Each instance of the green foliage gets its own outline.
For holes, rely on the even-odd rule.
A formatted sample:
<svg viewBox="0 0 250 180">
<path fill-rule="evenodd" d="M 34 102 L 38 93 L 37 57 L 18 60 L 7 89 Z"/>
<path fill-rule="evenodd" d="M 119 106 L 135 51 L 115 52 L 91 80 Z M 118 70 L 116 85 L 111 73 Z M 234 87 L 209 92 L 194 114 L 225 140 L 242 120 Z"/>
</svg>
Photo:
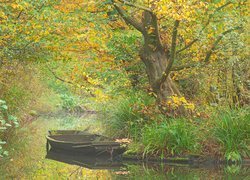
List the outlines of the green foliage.
<svg viewBox="0 0 250 180">
<path fill-rule="evenodd" d="M 69 94 L 61 94 L 61 96 L 60 96 L 62 100 L 62 107 L 63 109 L 68 111 L 70 112 L 74 112 L 78 110 L 77 107 L 78 109 L 80 102 L 79 104 L 79 99 Z"/>
<path fill-rule="evenodd" d="M 240 173 L 241 169 L 241 167 L 237 164 L 232 164 L 234 165 L 226 166 L 225 168 L 225 172 L 229 174 L 235 174 L 236 175 Z"/>
<path fill-rule="evenodd" d="M 132 92 L 125 97 L 123 96 L 107 109 L 109 118 L 107 120 L 108 129 L 110 129 L 111 134 L 114 135 L 122 137 L 127 137 L 138 138 L 140 135 L 142 128 L 145 123 L 149 121 L 149 117 L 145 116 L 142 112 L 143 108 L 147 105 L 151 104 L 153 99 L 147 95 L 141 92 L 139 93 Z"/>
<path fill-rule="evenodd" d="M 9 114 L 8 110 L 8 106 L 7 106 L 5 101 L 0 99 L 0 133 L 1 133 L 0 135 L 5 132 L 9 130 L 12 126 L 14 127 L 18 127 L 18 121 L 16 117 Z M 8 154 L 8 152 L 3 149 L 2 145 L 6 144 L 6 142 L 1 140 L 1 136 L 0 139 L 0 157 L 7 156 Z"/>
<path fill-rule="evenodd" d="M 215 120 L 215 124 L 213 128 L 213 134 L 216 139 L 222 146 L 224 152 L 225 157 L 227 160 L 236 161 L 240 161 L 243 155 L 244 156 L 249 156 L 249 152 L 250 130 L 250 116 L 249 109 L 241 109 L 237 110 L 223 111 L 218 114 Z"/>
<path fill-rule="evenodd" d="M 69 89 L 64 83 L 60 82 L 55 82 L 54 78 L 52 76 L 51 79 L 47 80 L 46 83 L 47 83 L 49 88 L 50 88 L 57 93 L 62 94 L 64 94 L 69 93 Z M 48 74 L 51 72 L 45 72 Z"/>
<path fill-rule="evenodd" d="M 10 112 L 18 112 L 18 111 L 23 105 L 27 104 L 29 99 L 30 99 L 29 96 L 30 95 L 27 89 L 27 87 L 25 87 L 22 85 L 13 84 L 8 90 L 5 95 L 5 99 L 8 100 L 10 110 L 12 111 Z"/>
<path fill-rule="evenodd" d="M 169 154 L 173 155 L 177 155 L 182 154 L 186 152 L 196 152 L 199 148 L 199 144 L 197 131 L 197 127 L 196 127 L 188 122 L 187 120 L 183 119 L 171 119 L 171 120 L 163 122 L 160 124 L 155 123 L 151 125 L 145 126 L 145 127 L 142 132 L 142 141 L 145 147 L 144 150 L 144 155 L 156 153 L 162 157 Z"/>
<path fill-rule="evenodd" d="M 110 53 L 115 56 L 115 60 L 120 61 L 122 61 L 121 60 L 130 62 L 135 60 L 134 59 L 137 57 L 137 54 L 139 50 L 138 41 L 138 37 L 142 36 L 133 31 L 127 32 L 126 31 L 126 35 L 123 31 L 117 30 L 116 30 L 111 40 L 107 43 L 109 50 Z"/>
</svg>

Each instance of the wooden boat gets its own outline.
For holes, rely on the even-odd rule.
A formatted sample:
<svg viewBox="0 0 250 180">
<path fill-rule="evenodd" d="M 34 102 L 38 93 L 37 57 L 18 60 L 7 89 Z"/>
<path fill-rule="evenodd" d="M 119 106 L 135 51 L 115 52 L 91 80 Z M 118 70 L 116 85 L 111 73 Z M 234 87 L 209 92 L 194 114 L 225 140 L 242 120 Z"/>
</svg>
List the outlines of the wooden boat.
<svg viewBox="0 0 250 180">
<path fill-rule="evenodd" d="M 47 137 L 46 135 L 47 141 L 47 151 L 51 150 L 60 152 L 61 151 L 68 153 L 80 153 L 84 155 L 89 154 L 101 155 L 106 154 L 110 154 L 112 158 L 114 156 L 119 155 L 125 152 L 126 148 L 125 146 L 117 142 L 116 142 L 109 138 L 101 135 L 93 134 L 83 131 L 61 130 L 57 130 L 59 131 L 49 131 L 49 135 Z"/>
</svg>

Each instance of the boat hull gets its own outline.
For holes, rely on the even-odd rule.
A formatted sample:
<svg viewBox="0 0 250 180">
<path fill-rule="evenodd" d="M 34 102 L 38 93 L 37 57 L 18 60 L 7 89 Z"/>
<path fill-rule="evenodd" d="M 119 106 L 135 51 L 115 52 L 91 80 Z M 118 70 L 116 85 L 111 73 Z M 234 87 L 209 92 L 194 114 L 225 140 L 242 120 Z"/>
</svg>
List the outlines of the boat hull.
<svg viewBox="0 0 250 180">
<path fill-rule="evenodd" d="M 50 135 L 46 137 L 47 139 L 47 151 L 51 150 L 55 152 L 74 153 L 76 153 L 86 155 L 99 155 L 108 154 L 112 156 L 120 155 L 126 151 L 126 147 L 121 146 L 121 144 L 110 139 L 104 136 L 93 134 L 88 134 L 90 133 L 85 134 L 83 133 L 73 134 L 69 134 L 69 132 L 65 132 L 65 134 Z"/>
</svg>

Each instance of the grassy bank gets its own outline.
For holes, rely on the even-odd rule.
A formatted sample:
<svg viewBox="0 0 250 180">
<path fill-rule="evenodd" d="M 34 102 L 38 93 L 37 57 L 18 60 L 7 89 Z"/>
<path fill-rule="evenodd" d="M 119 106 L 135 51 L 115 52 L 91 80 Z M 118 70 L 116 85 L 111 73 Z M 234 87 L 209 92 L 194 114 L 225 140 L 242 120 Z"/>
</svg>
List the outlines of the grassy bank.
<svg viewBox="0 0 250 180">
<path fill-rule="evenodd" d="M 156 112 L 153 99 L 145 94 L 137 94 L 123 97 L 115 102 L 108 109 L 107 114 L 109 115 L 107 123 L 108 132 L 110 132 L 110 135 L 131 138 L 133 142 L 130 147 L 127 153 L 131 155 L 137 155 L 145 157 L 159 157 L 163 158 L 171 156 L 184 156 L 192 154 L 214 157 L 238 162 L 242 160 L 242 158 L 249 158 L 250 118 L 249 108 L 229 109 L 220 110 L 212 109 L 202 114 L 209 114 L 205 117 L 168 118 Z"/>
</svg>

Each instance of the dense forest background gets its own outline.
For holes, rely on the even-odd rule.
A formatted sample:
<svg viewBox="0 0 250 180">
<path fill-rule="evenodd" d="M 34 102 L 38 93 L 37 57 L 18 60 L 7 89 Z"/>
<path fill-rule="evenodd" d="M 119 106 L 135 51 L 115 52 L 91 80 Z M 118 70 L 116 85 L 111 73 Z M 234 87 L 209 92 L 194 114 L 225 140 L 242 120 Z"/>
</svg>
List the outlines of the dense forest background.
<svg viewBox="0 0 250 180">
<path fill-rule="evenodd" d="M 176 1 L 168 0 L 155 1 L 151 0 L 105 0 L 101 1 L 67 0 L 0 0 L 0 7 L 0 155 L 1 159 L 9 155 L 6 150 L 17 131 L 23 128 L 36 119 L 39 114 L 48 113 L 59 106 L 70 112 L 94 110 L 100 112 L 105 120 L 103 124 L 110 136 L 128 138 L 133 139 L 128 153 L 146 156 L 162 156 L 192 154 L 200 154 L 225 158 L 229 160 L 239 161 L 243 158 L 249 157 L 249 134 L 250 126 L 249 95 L 250 85 L 248 37 L 247 1 L 241 0 Z M 48 104 L 54 99 L 43 99 L 48 93 L 61 98 L 57 105 Z"/>
</svg>

